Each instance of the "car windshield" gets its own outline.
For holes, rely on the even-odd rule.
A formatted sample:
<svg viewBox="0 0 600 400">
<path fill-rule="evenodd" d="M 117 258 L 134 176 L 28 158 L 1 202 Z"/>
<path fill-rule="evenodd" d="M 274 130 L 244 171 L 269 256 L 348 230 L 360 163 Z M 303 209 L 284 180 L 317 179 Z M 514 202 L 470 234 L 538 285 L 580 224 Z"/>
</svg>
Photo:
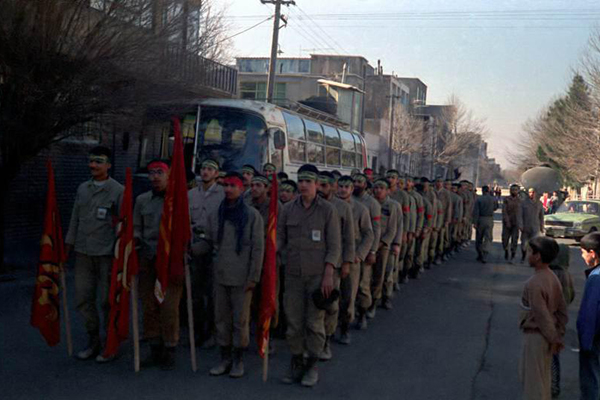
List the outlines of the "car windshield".
<svg viewBox="0 0 600 400">
<path fill-rule="evenodd" d="M 568 213 L 573 213 L 594 214 L 598 214 L 599 204 L 593 202 L 579 201 L 569 201 L 571 202 L 566 202 L 561 205 L 557 211 L 557 212 Z"/>
<path fill-rule="evenodd" d="M 218 160 L 224 171 L 237 170 L 245 164 L 249 164 L 258 168 L 265 162 L 267 145 L 266 125 L 260 117 L 244 111 L 220 107 L 212 107 L 202 106 L 200 116 L 198 147 L 196 158 L 197 165 L 207 158 Z"/>
</svg>

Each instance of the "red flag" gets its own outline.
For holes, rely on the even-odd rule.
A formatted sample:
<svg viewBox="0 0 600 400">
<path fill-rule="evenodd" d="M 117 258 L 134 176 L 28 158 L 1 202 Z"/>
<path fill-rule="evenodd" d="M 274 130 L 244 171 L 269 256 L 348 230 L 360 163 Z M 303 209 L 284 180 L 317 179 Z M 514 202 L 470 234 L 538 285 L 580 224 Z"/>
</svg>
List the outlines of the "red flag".
<svg viewBox="0 0 600 400">
<path fill-rule="evenodd" d="M 127 339 L 129 334 L 130 284 L 138 271 L 138 263 L 137 254 L 135 250 L 133 220 L 133 194 L 131 168 L 126 168 L 126 181 L 121 208 L 114 257 L 112 266 L 111 285 L 109 294 L 110 310 L 106 344 L 103 356 L 108 357 L 117 354 L 120 343 Z"/>
<path fill-rule="evenodd" d="M 54 346 L 60 342 L 59 292 L 59 284 L 60 270 L 66 258 L 59 212 L 56 200 L 54 173 L 50 159 L 47 163 L 48 175 L 48 187 L 45 212 L 44 229 L 40 244 L 41 248 L 32 308 L 31 325 L 39 329 L 49 346 Z"/>
<path fill-rule="evenodd" d="M 156 264 L 157 280 L 155 286 L 155 295 L 159 303 L 163 303 L 169 280 L 182 280 L 184 273 L 184 258 L 187 246 L 191 236 L 190 218 L 189 216 L 187 186 L 180 122 L 175 116 L 173 120 L 174 128 L 174 146 L 168 185 L 164 201 L 160 225 Z"/>
<path fill-rule="evenodd" d="M 278 188 L 276 176 L 273 174 L 270 198 L 269 213 L 265 249 L 265 255 L 261 283 L 261 293 L 259 311 L 259 320 L 257 336 L 257 342 L 260 356 L 264 357 L 268 344 L 270 326 L 272 317 L 275 313 L 276 307 L 276 233 L 278 210 Z"/>
</svg>

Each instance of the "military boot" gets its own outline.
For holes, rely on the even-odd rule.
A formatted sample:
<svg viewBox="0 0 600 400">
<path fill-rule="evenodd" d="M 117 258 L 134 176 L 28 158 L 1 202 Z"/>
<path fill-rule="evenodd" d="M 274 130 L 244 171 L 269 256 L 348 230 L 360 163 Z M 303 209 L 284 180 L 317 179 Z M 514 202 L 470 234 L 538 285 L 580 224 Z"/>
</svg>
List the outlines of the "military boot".
<svg viewBox="0 0 600 400">
<path fill-rule="evenodd" d="M 345 322 L 341 324 L 340 329 L 340 337 L 338 341 L 340 343 L 345 345 L 349 345 L 351 342 L 351 336 L 349 330 L 349 326 L 348 322 Z"/>
<path fill-rule="evenodd" d="M 243 355 L 244 349 L 242 348 L 234 348 L 233 353 L 233 364 L 230 371 L 229 376 L 232 378 L 239 378 L 243 377 L 244 373 Z"/>
<path fill-rule="evenodd" d="M 159 342 L 151 343 L 150 346 L 150 353 L 145 359 L 141 361 L 140 368 L 148 368 L 160 365 L 163 355 L 164 349 L 163 344 Z"/>
<path fill-rule="evenodd" d="M 220 364 L 214 367 L 209 371 L 210 375 L 215 376 L 219 376 L 229 372 L 232 366 L 232 360 L 231 347 L 227 346 L 223 346 L 225 347 L 221 347 L 221 360 Z"/>
<path fill-rule="evenodd" d="M 160 368 L 165 371 L 173 370 L 175 368 L 176 354 L 176 348 L 177 347 L 174 346 L 170 347 L 165 347 L 164 349 L 164 353 L 160 364 Z"/>
<path fill-rule="evenodd" d="M 283 377 L 281 381 L 286 384 L 290 384 L 297 383 L 301 381 L 304 373 L 304 364 L 303 355 L 301 354 L 299 355 L 293 355 L 291 360 L 290 367 L 287 372 L 285 376 Z"/>
<path fill-rule="evenodd" d="M 366 310 L 362 309 L 363 308 L 358 308 L 357 310 L 357 314 L 356 329 L 362 330 L 366 330 L 368 325 L 367 323 Z"/>
<path fill-rule="evenodd" d="M 373 300 L 373 304 L 369 308 L 366 313 L 366 317 L 369 319 L 374 319 L 376 315 L 377 302 Z"/>
<path fill-rule="evenodd" d="M 386 297 L 386 298 L 383 299 L 382 306 L 385 310 L 391 310 L 393 309 L 393 305 L 391 299 Z"/>
<path fill-rule="evenodd" d="M 80 360 L 88 360 L 97 357 L 100 353 L 101 349 L 101 345 L 99 335 L 90 335 L 86 348 L 82 350 L 77 353 L 77 358 Z"/>
<path fill-rule="evenodd" d="M 308 387 L 312 387 L 316 385 L 319 379 L 318 374 L 318 370 L 317 363 L 318 359 L 314 357 L 310 357 L 307 362 L 306 371 L 301 381 L 302 386 Z"/>
<path fill-rule="evenodd" d="M 332 359 L 331 342 L 331 336 L 326 336 L 325 344 L 324 347 L 319 356 L 320 361 L 328 361 Z"/>
</svg>

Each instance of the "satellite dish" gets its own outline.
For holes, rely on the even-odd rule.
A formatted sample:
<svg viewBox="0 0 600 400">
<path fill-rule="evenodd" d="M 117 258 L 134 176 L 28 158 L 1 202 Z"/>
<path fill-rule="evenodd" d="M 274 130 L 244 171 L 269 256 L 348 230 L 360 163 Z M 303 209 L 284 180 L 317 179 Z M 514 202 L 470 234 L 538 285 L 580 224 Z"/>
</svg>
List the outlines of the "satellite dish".
<svg viewBox="0 0 600 400">
<path fill-rule="evenodd" d="M 549 167 L 542 166 L 532 168 L 523 173 L 521 177 L 521 183 L 526 188 L 534 188 L 538 194 L 548 192 L 548 193 L 560 190 L 562 186 L 560 174 L 557 170 Z"/>
</svg>

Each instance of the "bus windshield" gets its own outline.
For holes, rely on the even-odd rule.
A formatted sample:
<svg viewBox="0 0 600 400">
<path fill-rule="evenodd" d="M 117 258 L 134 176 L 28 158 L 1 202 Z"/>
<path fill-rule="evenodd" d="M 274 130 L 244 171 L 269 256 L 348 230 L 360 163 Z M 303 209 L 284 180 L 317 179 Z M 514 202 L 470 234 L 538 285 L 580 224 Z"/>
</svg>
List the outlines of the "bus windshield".
<svg viewBox="0 0 600 400">
<path fill-rule="evenodd" d="M 239 170 L 244 164 L 249 164 L 260 170 L 266 159 L 267 139 L 265 122 L 259 117 L 251 113 L 245 111 L 222 107 L 201 106 L 196 157 L 196 166 L 209 157 L 216 160 L 220 163 L 222 170 L 228 171 Z"/>
</svg>

